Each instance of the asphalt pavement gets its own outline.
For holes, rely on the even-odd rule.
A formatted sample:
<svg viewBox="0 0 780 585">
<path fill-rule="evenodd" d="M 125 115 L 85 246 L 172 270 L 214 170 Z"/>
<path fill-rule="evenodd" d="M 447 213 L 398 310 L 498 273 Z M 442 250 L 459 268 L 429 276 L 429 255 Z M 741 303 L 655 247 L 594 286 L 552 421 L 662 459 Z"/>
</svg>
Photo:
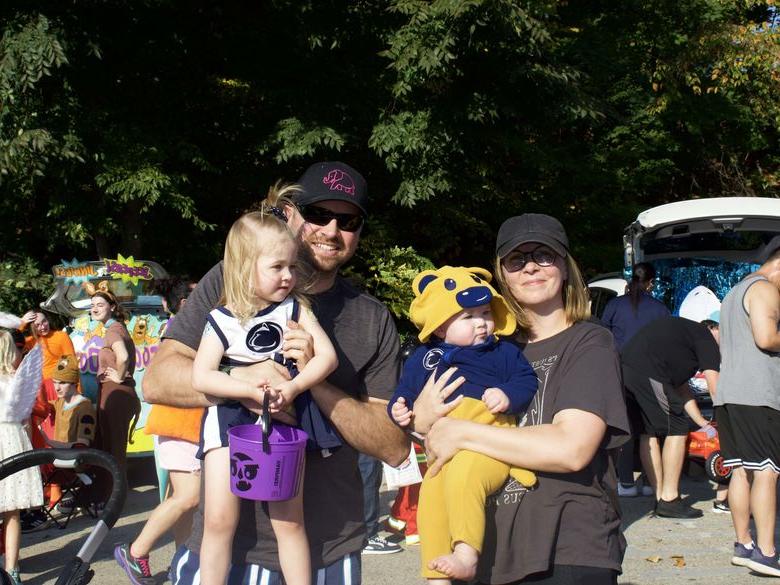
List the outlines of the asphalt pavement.
<svg viewBox="0 0 780 585">
<path fill-rule="evenodd" d="M 713 486 L 700 476 L 683 478 L 682 487 L 683 497 L 695 507 L 704 510 L 703 518 L 691 520 L 672 520 L 653 517 L 651 513 L 652 498 L 621 498 L 628 549 L 624 562 L 624 572 L 619 581 L 622 585 L 699 584 L 767 584 L 773 580 L 729 564 L 732 548 L 733 534 L 729 515 L 712 513 Z M 128 582 L 113 560 L 112 551 L 116 543 L 130 540 L 139 532 L 158 500 L 154 473 L 149 464 L 137 460 L 132 462 L 130 472 L 131 488 L 122 517 L 100 546 L 92 564 L 95 574 L 92 584 L 121 585 Z M 64 531 L 54 527 L 23 535 L 22 577 L 26 585 L 41 585 L 55 582 L 65 564 L 74 557 L 94 524 L 94 519 L 79 515 Z M 363 585 L 398 585 L 423 582 L 419 575 L 419 547 L 408 547 L 400 554 L 363 556 Z M 175 546 L 167 536 L 152 555 L 151 564 L 159 585 L 167 581 L 168 564 Z M 393 494 L 382 492 L 383 510 L 388 511 Z"/>
</svg>

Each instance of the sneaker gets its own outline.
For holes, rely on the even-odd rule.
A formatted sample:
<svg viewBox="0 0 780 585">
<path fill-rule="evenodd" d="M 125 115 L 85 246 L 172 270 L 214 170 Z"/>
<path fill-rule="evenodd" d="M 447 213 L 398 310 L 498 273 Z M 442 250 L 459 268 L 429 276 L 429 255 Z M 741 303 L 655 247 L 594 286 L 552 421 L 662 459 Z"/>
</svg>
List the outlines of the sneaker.
<svg viewBox="0 0 780 585">
<path fill-rule="evenodd" d="M 406 522 L 402 520 L 396 518 L 392 516 L 387 517 L 386 524 L 388 531 L 393 532 L 399 533 L 404 531 L 406 527 Z"/>
<path fill-rule="evenodd" d="M 33 510 L 28 512 L 21 517 L 21 533 L 29 533 L 41 529 L 43 529 L 49 526 L 50 520 L 42 510 Z"/>
<path fill-rule="evenodd" d="M 778 554 L 777 550 L 772 556 L 767 556 L 763 554 L 758 546 L 755 546 L 753 550 L 750 558 L 747 562 L 746 566 L 756 572 L 766 575 L 780 577 L 780 565 L 778 565 Z"/>
<path fill-rule="evenodd" d="M 368 540 L 367 545 L 362 549 L 362 554 L 378 554 L 378 555 L 399 553 L 403 550 L 401 546 L 395 543 L 390 542 L 381 536 L 377 535 Z"/>
<path fill-rule="evenodd" d="M 689 519 L 704 516 L 702 511 L 683 504 L 679 496 L 671 501 L 666 501 L 662 499 L 658 500 L 656 505 L 655 512 L 656 516 L 667 518 Z"/>
<path fill-rule="evenodd" d="M 636 484 L 630 485 L 627 486 L 619 482 L 618 485 L 618 495 L 621 497 L 637 497 L 639 494 L 639 490 Z"/>
<path fill-rule="evenodd" d="M 419 534 L 410 534 L 405 537 L 405 544 L 408 546 L 412 546 L 419 545 L 420 543 L 420 538 Z"/>
<path fill-rule="evenodd" d="M 734 553 L 731 559 L 731 564 L 738 566 L 747 566 L 755 546 L 752 540 L 749 546 L 738 542 L 734 542 Z"/>
<path fill-rule="evenodd" d="M 731 513 L 729 505 L 727 500 L 717 500 L 717 499 L 713 501 L 713 507 L 712 512 L 720 514 L 729 514 Z"/>
<path fill-rule="evenodd" d="M 75 511 L 76 507 L 76 503 L 74 498 L 63 498 L 56 506 L 56 510 L 61 514 L 66 515 L 70 515 Z"/>
<path fill-rule="evenodd" d="M 21 585 L 22 582 L 20 576 L 20 572 L 18 568 L 16 568 L 9 571 L 8 574 L 10 578 L 14 585 Z"/>
<path fill-rule="evenodd" d="M 133 585 L 152 585 L 156 582 L 151 572 L 148 555 L 144 557 L 133 557 L 130 552 L 130 545 L 125 543 L 116 546 L 114 550 L 114 558 L 128 577 Z"/>
<path fill-rule="evenodd" d="M 655 493 L 652 487 L 649 483 L 642 483 L 640 494 L 641 496 L 646 497 L 654 496 Z"/>
</svg>

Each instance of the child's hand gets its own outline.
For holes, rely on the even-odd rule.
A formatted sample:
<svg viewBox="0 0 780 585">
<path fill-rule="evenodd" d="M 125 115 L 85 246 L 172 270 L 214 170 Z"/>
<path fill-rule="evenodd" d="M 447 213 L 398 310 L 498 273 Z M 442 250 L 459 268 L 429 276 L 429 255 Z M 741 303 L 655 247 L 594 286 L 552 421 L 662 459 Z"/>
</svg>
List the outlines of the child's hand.
<svg viewBox="0 0 780 585">
<path fill-rule="evenodd" d="M 295 382 L 294 380 L 279 383 L 274 389 L 279 395 L 283 401 L 280 408 L 288 404 L 291 404 L 297 395 L 299 395 L 302 391 Z"/>
<path fill-rule="evenodd" d="M 489 411 L 494 414 L 505 412 L 509 408 L 510 404 L 508 396 L 499 388 L 487 388 L 483 395 L 482 399 Z"/>
<path fill-rule="evenodd" d="M 401 397 L 391 406 L 391 413 L 394 420 L 400 427 L 407 427 L 411 422 L 414 413 L 407 407 L 405 398 Z"/>
</svg>

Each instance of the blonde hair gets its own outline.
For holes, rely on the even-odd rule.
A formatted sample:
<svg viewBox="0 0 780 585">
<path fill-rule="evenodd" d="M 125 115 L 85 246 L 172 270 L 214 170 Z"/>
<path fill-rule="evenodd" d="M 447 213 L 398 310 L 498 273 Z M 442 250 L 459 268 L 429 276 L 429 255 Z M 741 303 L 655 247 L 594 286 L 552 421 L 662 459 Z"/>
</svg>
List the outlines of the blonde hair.
<svg viewBox="0 0 780 585">
<path fill-rule="evenodd" d="M 591 315 L 590 310 L 590 297 L 587 286 L 577 263 L 570 253 L 564 258 L 568 276 L 562 286 L 562 297 L 566 320 L 569 325 L 589 319 Z M 497 256 L 494 263 L 494 270 L 499 288 L 517 321 L 519 331 L 526 335 L 530 332 L 531 326 L 530 320 L 524 308 L 514 297 L 506 281 L 501 263 L 501 258 Z"/>
<path fill-rule="evenodd" d="M 229 306 L 232 313 L 243 323 L 255 315 L 261 307 L 254 290 L 257 258 L 267 253 L 268 236 L 272 234 L 282 237 L 286 237 L 298 248 L 296 236 L 285 221 L 278 215 L 283 213 L 286 206 L 295 207 L 290 198 L 300 191 L 300 186 L 277 183 L 270 188 L 266 197 L 256 210 L 247 212 L 234 222 L 226 239 L 223 270 L 224 274 L 224 287 L 220 303 Z M 296 284 L 291 293 L 304 307 L 309 307 L 309 303 L 303 293 L 310 286 L 311 271 L 298 254 L 296 276 Z"/>
<path fill-rule="evenodd" d="M 17 350 L 12 336 L 7 331 L 0 331 L 0 374 L 9 375 L 15 373 L 14 363 L 17 357 Z"/>
</svg>

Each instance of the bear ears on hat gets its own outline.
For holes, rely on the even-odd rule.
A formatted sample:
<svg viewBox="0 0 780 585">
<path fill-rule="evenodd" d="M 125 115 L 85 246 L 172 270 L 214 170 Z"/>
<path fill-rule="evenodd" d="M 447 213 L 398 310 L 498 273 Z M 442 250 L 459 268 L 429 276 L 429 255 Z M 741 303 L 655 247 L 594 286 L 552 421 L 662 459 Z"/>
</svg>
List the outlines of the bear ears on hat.
<svg viewBox="0 0 780 585">
<path fill-rule="evenodd" d="M 418 274 L 413 281 L 412 286 L 415 296 L 421 295 L 429 284 L 439 278 L 445 275 L 447 271 L 465 271 L 489 283 L 492 279 L 492 274 L 487 270 L 479 267 L 457 268 L 445 266 L 437 270 L 426 270 Z"/>
</svg>

